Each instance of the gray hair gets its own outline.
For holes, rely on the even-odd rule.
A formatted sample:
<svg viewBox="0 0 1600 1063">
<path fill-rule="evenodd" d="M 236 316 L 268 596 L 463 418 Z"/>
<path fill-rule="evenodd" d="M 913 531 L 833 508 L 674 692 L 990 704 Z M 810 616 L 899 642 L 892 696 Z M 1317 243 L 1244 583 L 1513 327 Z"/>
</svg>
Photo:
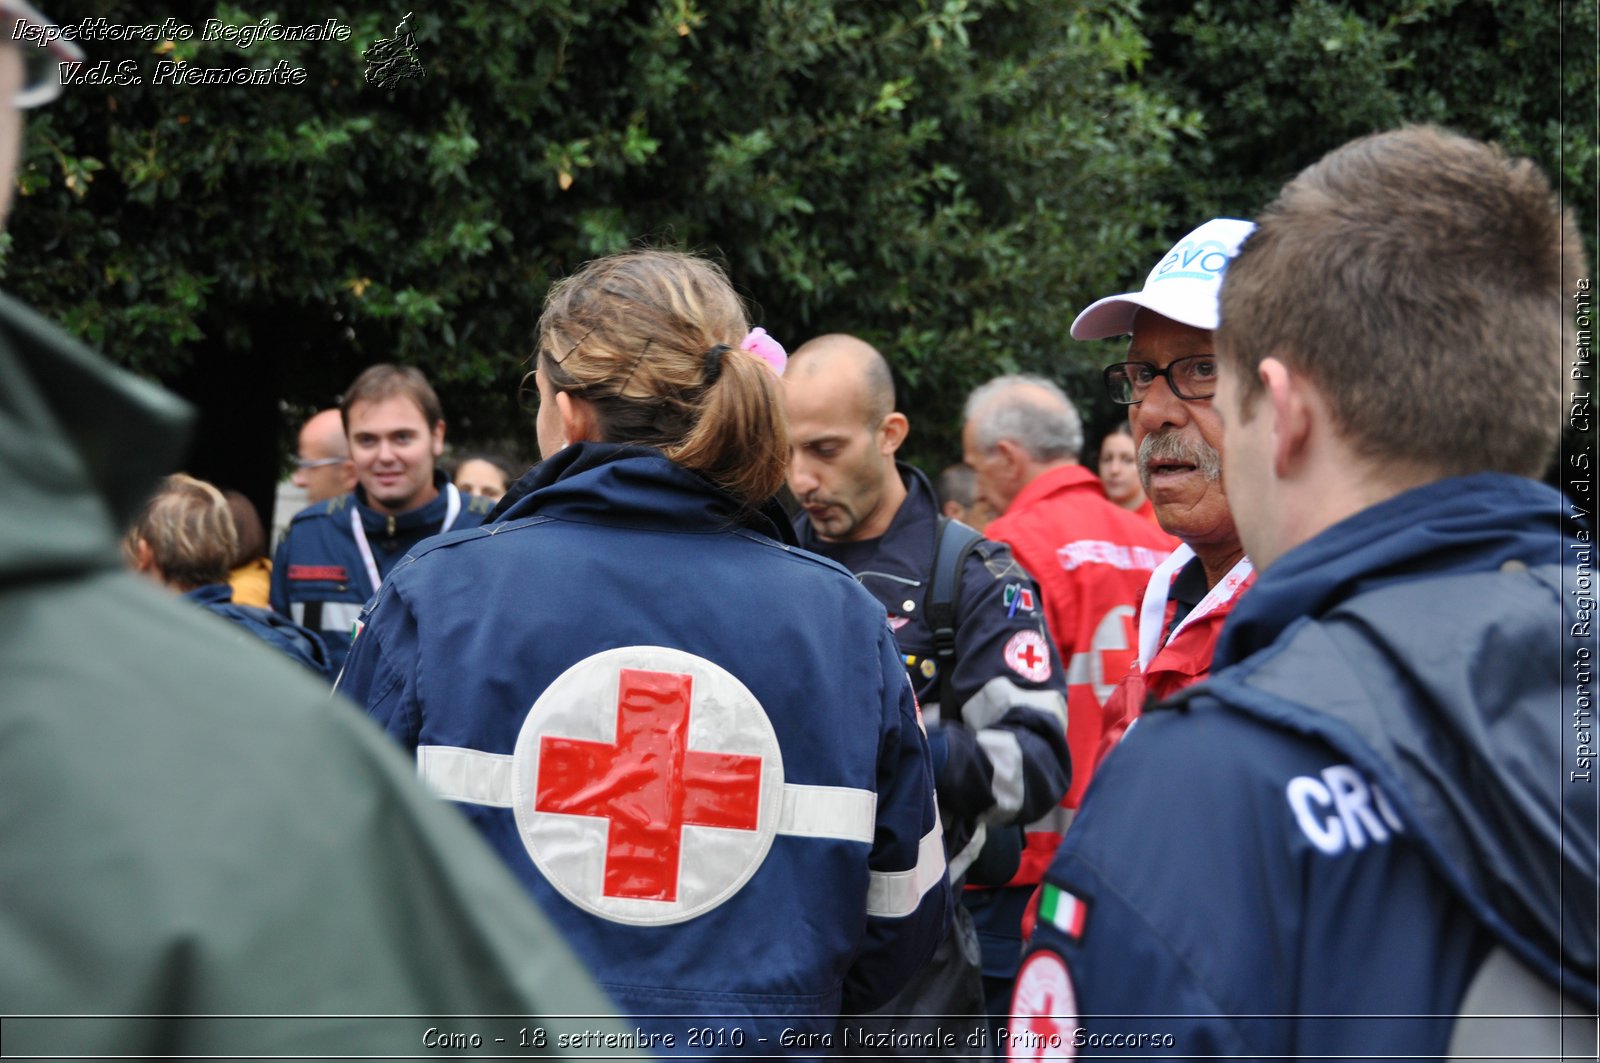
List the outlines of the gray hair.
<svg viewBox="0 0 1600 1063">
<path fill-rule="evenodd" d="M 965 404 L 964 419 L 972 424 L 977 443 L 984 452 L 992 451 L 1001 440 L 1012 440 L 1036 461 L 1077 460 L 1082 447 L 1083 435 L 1081 418 L 1067 395 L 1052 381 L 1036 375 L 1011 374 L 995 378 L 981 385 L 970 394 Z"/>
</svg>

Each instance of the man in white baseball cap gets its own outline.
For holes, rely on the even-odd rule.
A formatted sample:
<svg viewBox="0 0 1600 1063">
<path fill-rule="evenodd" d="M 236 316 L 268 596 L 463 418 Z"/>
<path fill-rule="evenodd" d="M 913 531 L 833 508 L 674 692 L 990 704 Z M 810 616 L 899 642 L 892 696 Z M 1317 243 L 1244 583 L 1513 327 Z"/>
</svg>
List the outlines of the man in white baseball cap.
<svg viewBox="0 0 1600 1063">
<path fill-rule="evenodd" d="M 1219 291 L 1228 262 L 1253 227 L 1251 222 L 1224 218 L 1210 220 L 1181 239 L 1150 271 L 1142 290 L 1101 298 L 1078 315 L 1071 328 L 1073 339 L 1090 340 L 1132 333 L 1126 361 L 1106 367 L 1104 375 L 1109 398 L 1128 407 L 1140 478 L 1162 528 L 1183 542 L 1152 575 L 1140 609 L 1137 663 L 1107 702 L 1099 757 L 1115 744 L 1149 698 L 1160 699 L 1205 677 L 1222 623 L 1236 598 L 1255 578 L 1235 527 L 1220 474 L 1221 420 L 1211 404 L 1217 382 L 1213 332 L 1219 322 Z"/>
</svg>

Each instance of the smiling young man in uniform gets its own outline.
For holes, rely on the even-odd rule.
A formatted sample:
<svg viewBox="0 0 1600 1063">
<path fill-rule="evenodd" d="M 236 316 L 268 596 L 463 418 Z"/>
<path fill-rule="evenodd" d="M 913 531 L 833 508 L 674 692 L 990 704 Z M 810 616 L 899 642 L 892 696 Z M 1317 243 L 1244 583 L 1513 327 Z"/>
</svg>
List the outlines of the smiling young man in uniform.
<svg viewBox="0 0 1600 1063">
<path fill-rule="evenodd" d="M 494 505 L 490 499 L 463 495 L 435 466 L 444 446 L 445 424 L 437 395 L 418 369 L 384 364 L 364 370 L 346 393 L 340 408 L 357 480 L 356 489 L 306 508 L 293 519 L 273 566 L 271 599 L 274 610 L 323 635 L 338 670 L 348 652 L 352 628 L 363 604 L 376 592 L 384 576 L 420 541 L 443 532 L 478 526 Z"/>
</svg>

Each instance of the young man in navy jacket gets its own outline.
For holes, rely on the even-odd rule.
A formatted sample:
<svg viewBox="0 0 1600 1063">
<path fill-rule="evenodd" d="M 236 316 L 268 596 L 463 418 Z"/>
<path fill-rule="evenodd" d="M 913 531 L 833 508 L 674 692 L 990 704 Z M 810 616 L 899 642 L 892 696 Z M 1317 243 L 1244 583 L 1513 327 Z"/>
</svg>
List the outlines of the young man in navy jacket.
<svg viewBox="0 0 1600 1063">
<path fill-rule="evenodd" d="M 1579 237 L 1538 168 L 1486 145 L 1424 126 L 1352 141 L 1297 176 L 1263 214 L 1223 280 L 1216 404 L 1225 424 L 1224 471 L 1236 524 L 1261 577 L 1228 617 L 1209 681 L 1151 709 L 1105 761 L 1049 874 L 1013 1004 L 1012 1044 L 1065 1052 L 1116 1049 L 1189 1057 L 1412 1057 L 1560 1054 L 1562 1038 L 1593 1051 L 1593 1020 L 1579 1040 L 1554 1017 L 1596 1010 L 1596 806 L 1594 784 L 1573 758 L 1572 707 L 1592 704 L 1594 639 L 1580 595 L 1594 535 L 1586 513 L 1537 480 L 1555 454 L 1573 293 L 1586 290 Z"/>
</svg>

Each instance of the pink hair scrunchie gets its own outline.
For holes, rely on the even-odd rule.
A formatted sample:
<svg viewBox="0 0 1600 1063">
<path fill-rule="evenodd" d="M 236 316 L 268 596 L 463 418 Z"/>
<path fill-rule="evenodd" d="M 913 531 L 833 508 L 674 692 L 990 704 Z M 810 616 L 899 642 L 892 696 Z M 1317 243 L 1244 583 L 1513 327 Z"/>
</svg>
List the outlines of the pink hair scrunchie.
<svg viewBox="0 0 1600 1063">
<path fill-rule="evenodd" d="M 740 349 L 754 355 L 770 366 L 778 376 L 782 376 L 786 365 L 787 355 L 785 348 L 763 328 L 757 327 L 752 329 L 740 343 Z"/>
</svg>

